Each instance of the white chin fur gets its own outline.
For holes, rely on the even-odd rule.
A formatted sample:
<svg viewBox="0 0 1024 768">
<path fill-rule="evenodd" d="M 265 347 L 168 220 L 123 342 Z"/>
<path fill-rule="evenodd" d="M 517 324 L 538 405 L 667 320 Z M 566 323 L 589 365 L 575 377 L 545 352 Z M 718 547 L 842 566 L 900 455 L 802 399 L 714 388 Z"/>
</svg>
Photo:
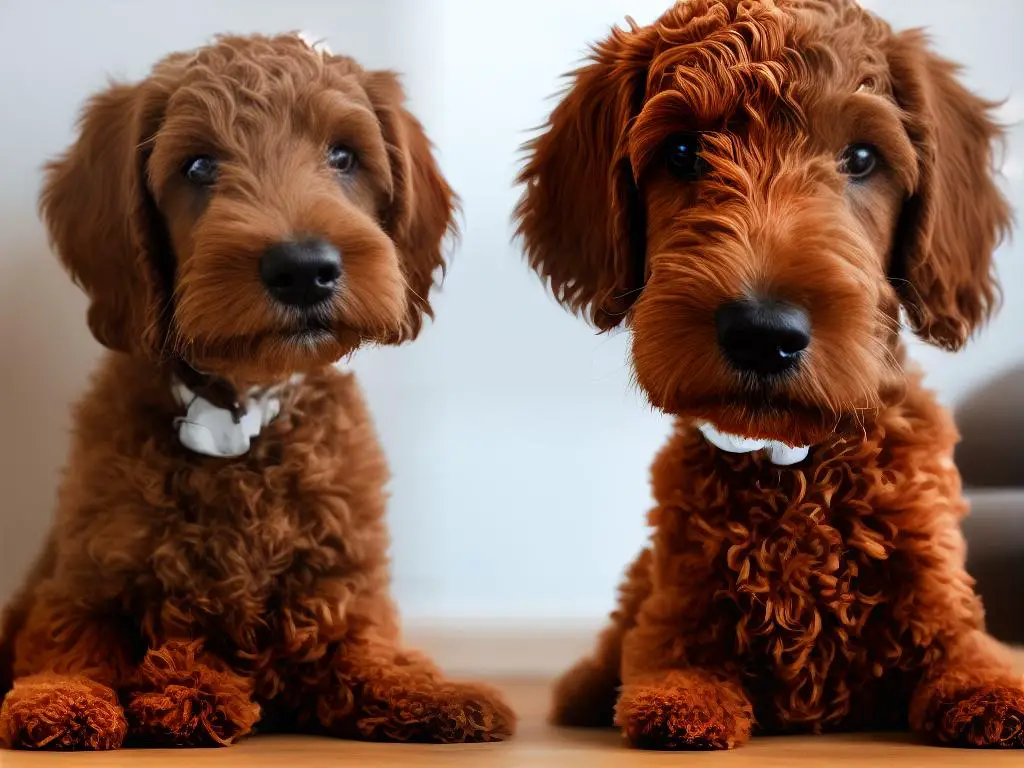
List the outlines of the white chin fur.
<svg viewBox="0 0 1024 768">
<path fill-rule="evenodd" d="M 768 451 L 771 462 L 779 466 L 788 466 L 796 464 L 804 460 L 809 452 L 809 446 L 791 446 L 779 441 L 745 437 L 722 432 L 710 423 L 701 423 L 698 428 L 708 442 L 723 451 L 730 453 L 750 453 L 762 450 Z"/>
</svg>

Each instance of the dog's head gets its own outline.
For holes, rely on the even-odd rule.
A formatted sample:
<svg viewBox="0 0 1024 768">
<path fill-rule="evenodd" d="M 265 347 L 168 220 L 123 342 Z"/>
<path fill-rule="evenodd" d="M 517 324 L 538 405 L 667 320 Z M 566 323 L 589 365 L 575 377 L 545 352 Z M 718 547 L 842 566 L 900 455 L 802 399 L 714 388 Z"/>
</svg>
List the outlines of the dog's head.
<svg viewBox="0 0 1024 768">
<path fill-rule="evenodd" d="M 956 350 L 987 317 L 999 296 L 992 272 L 992 253 L 1009 222 L 1009 210 L 993 181 L 991 144 L 999 132 L 987 113 L 991 105 L 968 92 L 955 79 L 956 67 L 930 52 L 920 32 L 898 33 L 850 0 L 691 0 L 676 5 L 651 26 L 614 30 L 575 77 L 544 132 L 530 144 L 521 180 L 527 185 L 516 215 L 529 260 L 561 302 L 606 330 L 624 322 L 631 330 L 635 377 L 654 405 L 743 435 L 807 443 L 821 438 L 841 418 L 878 406 L 888 388 L 898 385 L 900 305 L 921 339 Z"/>
<path fill-rule="evenodd" d="M 83 112 L 78 140 L 64 156 L 49 164 L 40 206 L 61 260 L 90 297 L 89 324 L 98 341 L 113 349 L 162 360 L 178 356 L 199 370 L 219 374 L 281 375 L 332 363 L 366 341 L 394 343 L 414 337 L 431 309 L 427 296 L 443 264 L 442 241 L 453 225 L 454 196 L 437 168 L 420 124 L 404 108 L 401 87 L 391 72 L 366 72 L 350 59 L 321 52 L 291 36 L 224 37 L 197 52 L 168 56 L 140 84 L 116 84 L 93 98 Z"/>
</svg>

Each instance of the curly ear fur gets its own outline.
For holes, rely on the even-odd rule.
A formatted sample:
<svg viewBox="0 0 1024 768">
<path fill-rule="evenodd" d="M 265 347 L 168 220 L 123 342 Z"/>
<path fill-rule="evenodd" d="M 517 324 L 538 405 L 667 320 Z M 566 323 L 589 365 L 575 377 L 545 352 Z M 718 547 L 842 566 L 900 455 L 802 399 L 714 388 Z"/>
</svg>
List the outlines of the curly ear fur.
<svg viewBox="0 0 1024 768">
<path fill-rule="evenodd" d="M 999 290 L 993 270 L 992 255 L 1011 223 L 1011 211 L 994 180 L 992 146 L 1002 133 L 988 113 L 995 105 L 968 92 L 957 79 L 958 66 L 929 52 L 924 34 L 917 29 L 896 35 L 889 59 L 895 97 L 905 112 L 906 127 L 919 155 L 919 185 L 906 203 L 894 251 L 891 270 L 914 331 L 924 340 L 954 351 L 964 345 L 975 329 L 985 322 L 998 304 Z"/>
<path fill-rule="evenodd" d="M 115 84 L 86 103 L 78 124 L 79 137 L 65 154 L 45 165 L 45 180 L 40 199 L 40 209 L 61 262 L 92 300 L 88 312 L 88 325 L 97 340 L 110 349 L 148 356 L 158 355 L 164 334 L 162 326 L 168 288 L 166 238 L 146 184 L 146 145 L 159 126 L 164 103 L 163 95 L 145 85 Z"/>
<path fill-rule="evenodd" d="M 627 138 L 630 122 L 642 105 L 649 62 L 654 48 L 639 29 L 631 23 L 629 30 L 615 29 L 607 40 L 594 48 L 590 63 L 573 73 L 571 87 L 550 116 L 545 132 L 524 147 L 529 156 L 517 180 L 526 186 L 515 214 L 530 266 L 548 283 L 557 299 L 573 312 L 581 313 L 603 331 L 620 324 L 643 286 L 643 216 L 627 151 Z"/>
<path fill-rule="evenodd" d="M 390 204 L 383 217 L 385 227 L 398 249 L 407 285 L 408 314 L 403 329 L 387 341 L 394 343 L 415 339 L 421 329 L 424 315 L 434 317 L 428 295 L 446 266 L 443 251 L 445 235 L 458 233 L 455 217 L 459 201 L 442 175 L 432 153 L 432 146 L 421 124 L 404 107 L 405 97 L 397 76 L 390 71 L 366 72 L 363 84 L 381 124 L 390 162 L 393 188 Z"/>
</svg>

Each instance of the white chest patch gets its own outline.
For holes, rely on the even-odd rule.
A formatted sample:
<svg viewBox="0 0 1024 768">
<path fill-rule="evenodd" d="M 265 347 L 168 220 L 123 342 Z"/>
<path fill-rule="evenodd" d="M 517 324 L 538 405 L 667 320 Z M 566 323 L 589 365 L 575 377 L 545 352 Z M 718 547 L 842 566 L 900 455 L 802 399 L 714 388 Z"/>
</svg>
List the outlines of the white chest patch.
<svg viewBox="0 0 1024 768">
<path fill-rule="evenodd" d="M 708 442 L 723 451 L 731 453 L 749 453 L 766 450 L 772 463 L 779 466 L 788 466 L 796 464 L 805 459 L 809 452 L 809 446 L 791 446 L 779 441 L 748 438 L 721 432 L 711 424 L 703 423 L 698 428 Z"/>
<path fill-rule="evenodd" d="M 280 414 L 282 385 L 261 390 L 249 390 L 242 402 L 245 412 L 236 423 L 231 411 L 214 405 L 194 392 L 181 382 L 176 380 L 171 387 L 176 400 L 186 410 L 186 414 L 173 420 L 180 442 L 188 449 L 200 454 L 215 457 L 238 457 L 247 453 L 254 438 Z M 303 377 L 292 377 L 287 384 L 297 384 Z"/>
</svg>

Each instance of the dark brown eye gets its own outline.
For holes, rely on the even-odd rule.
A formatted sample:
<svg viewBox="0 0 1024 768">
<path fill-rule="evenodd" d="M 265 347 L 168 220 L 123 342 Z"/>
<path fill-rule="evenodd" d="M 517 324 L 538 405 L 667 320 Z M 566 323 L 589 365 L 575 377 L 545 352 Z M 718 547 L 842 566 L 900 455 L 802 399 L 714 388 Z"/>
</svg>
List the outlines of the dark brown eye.
<svg viewBox="0 0 1024 768">
<path fill-rule="evenodd" d="M 327 155 L 327 162 L 330 167 L 341 173 L 350 173 L 355 169 L 357 161 L 355 153 L 350 149 L 342 145 L 333 145 L 328 148 Z"/>
<path fill-rule="evenodd" d="M 840 171 L 855 180 L 861 180 L 867 178 L 876 170 L 879 158 L 877 149 L 872 145 L 864 143 L 849 145 L 843 152 L 840 158 Z"/>
<path fill-rule="evenodd" d="M 216 182 L 218 174 L 218 164 L 216 159 L 208 156 L 200 156 L 189 159 L 185 164 L 183 172 L 186 179 L 192 184 L 203 187 L 211 186 Z"/>
<path fill-rule="evenodd" d="M 704 172 L 706 165 L 700 156 L 700 135 L 696 133 L 686 133 L 673 136 L 666 145 L 666 164 L 670 173 L 677 178 L 684 181 L 696 181 Z"/>
</svg>

